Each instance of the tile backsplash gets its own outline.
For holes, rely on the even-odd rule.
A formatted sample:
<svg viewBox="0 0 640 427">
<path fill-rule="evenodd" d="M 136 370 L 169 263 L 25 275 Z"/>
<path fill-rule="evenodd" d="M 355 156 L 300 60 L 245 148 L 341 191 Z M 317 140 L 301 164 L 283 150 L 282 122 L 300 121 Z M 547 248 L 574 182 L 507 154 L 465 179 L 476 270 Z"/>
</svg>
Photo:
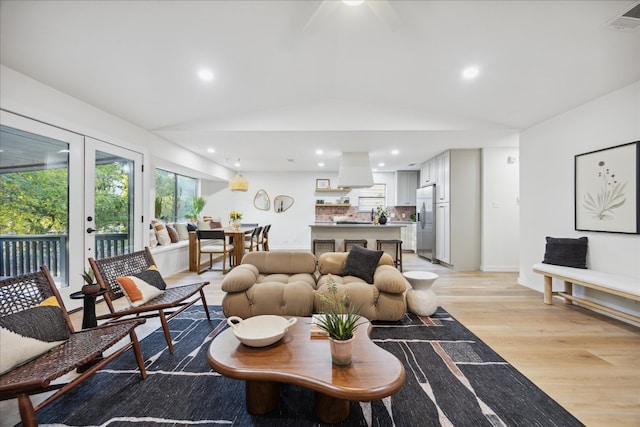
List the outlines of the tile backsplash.
<svg viewBox="0 0 640 427">
<path fill-rule="evenodd" d="M 371 221 L 371 212 L 358 212 L 357 206 L 315 206 L 315 222 L 333 222 L 333 216 L 346 216 L 353 221 Z M 390 206 L 389 209 L 390 213 L 395 216 L 389 218 L 390 221 L 410 221 L 411 214 L 415 214 L 417 208 L 410 206 Z"/>
</svg>

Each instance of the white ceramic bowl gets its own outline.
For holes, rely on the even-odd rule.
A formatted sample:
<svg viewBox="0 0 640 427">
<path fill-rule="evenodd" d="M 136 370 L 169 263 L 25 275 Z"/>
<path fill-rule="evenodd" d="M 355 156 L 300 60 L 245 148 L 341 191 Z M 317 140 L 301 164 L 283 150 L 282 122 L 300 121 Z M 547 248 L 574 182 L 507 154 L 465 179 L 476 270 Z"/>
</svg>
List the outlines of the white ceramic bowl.
<svg viewBox="0 0 640 427">
<path fill-rule="evenodd" d="M 296 323 L 297 318 L 287 319 L 283 317 L 275 315 L 260 315 L 244 319 L 237 316 L 232 316 L 227 319 L 227 323 L 232 327 L 235 335 L 243 344 L 253 347 L 262 347 L 270 345 L 276 342 L 282 338 L 290 326 Z"/>
</svg>

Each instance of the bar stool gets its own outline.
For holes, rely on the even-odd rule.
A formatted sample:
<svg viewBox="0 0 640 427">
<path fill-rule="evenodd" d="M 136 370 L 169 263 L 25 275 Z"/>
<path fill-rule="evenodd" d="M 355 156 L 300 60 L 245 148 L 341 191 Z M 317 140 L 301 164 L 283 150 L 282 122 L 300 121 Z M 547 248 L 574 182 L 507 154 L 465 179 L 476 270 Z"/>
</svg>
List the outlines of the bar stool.
<svg viewBox="0 0 640 427">
<path fill-rule="evenodd" d="M 376 240 L 376 244 L 377 250 L 381 250 L 389 254 L 393 258 L 395 267 L 402 271 L 402 240 L 391 239 L 387 240 L 382 240 L 378 239 L 380 240 Z"/>
<path fill-rule="evenodd" d="M 367 240 L 365 239 L 344 239 L 344 250 L 345 252 L 349 252 L 352 246 L 360 246 L 366 248 L 367 248 Z"/>
<path fill-rule="evenodd" d="M 336 246 L 335 239 L 313 239 L 313 252 L 317 259 L 322 253 L 329 252 L 335 252 Z"/>
</svg>

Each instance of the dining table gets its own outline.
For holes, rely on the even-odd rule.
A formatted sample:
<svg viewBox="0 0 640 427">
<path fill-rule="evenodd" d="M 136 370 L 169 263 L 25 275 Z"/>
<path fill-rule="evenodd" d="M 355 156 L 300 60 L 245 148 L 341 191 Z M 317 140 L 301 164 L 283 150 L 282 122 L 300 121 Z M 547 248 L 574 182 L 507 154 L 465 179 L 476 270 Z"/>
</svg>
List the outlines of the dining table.
<svg viewBox="0 0 640 427">
<path fill-rule="evenodd" d="M 234 247 L 233 252 L 233 256 L 234 262 L 233 267 L 240 264 L 244 255 L 245 251 L 244 239 L 247 234 L 251 234 L 256 227 L 257 226 L 242 226 L 238 229 L 231 227 L 223 227 L 224 233 L 229 239 L 230 243 L 233 243 Z"/>
</svg>

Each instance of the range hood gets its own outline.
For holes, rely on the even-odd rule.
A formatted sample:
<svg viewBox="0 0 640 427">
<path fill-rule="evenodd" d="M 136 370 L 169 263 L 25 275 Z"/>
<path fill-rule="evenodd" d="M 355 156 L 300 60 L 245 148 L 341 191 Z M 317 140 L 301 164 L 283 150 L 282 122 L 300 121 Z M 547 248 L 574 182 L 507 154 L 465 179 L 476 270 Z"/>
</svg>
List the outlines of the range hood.
<svg viewBox="0 0 640 427">
<path fill-rule="evenodd" d="M 369 156 L 367 152 L 343 152 L 340 165 L 337 187 L 342 188 L 367 188 L 374 185 Z"/>
</svg>

